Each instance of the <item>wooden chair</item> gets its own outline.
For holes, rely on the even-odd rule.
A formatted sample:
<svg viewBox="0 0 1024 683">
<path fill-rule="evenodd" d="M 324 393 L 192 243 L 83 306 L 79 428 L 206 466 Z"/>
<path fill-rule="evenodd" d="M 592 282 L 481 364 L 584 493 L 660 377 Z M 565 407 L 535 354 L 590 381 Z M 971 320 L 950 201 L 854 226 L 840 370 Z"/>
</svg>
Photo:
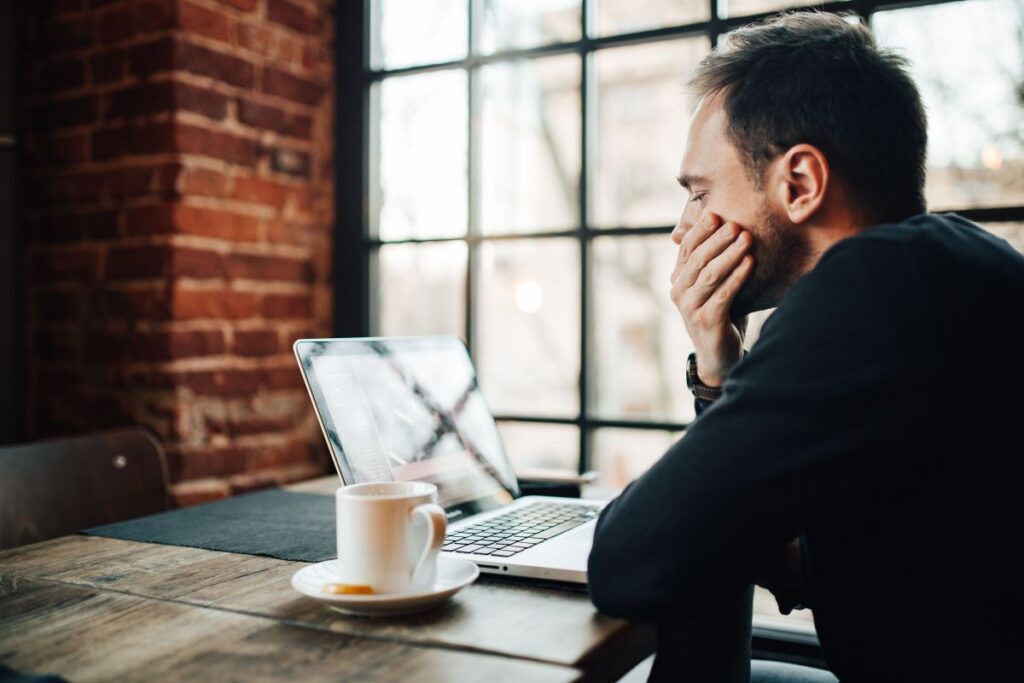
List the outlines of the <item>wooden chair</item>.
<svg viewBox="0 0 1024 683">
<path fill-rule="evenodd" d="M 160 444 L 144 429 L 131 427 L 78 437 L 50 440 L 0 448 L 0 549 L 41 541 L 76 532 L 82 529 L 167 510 L 169 503 L 166 457 Z"/>
</svg>

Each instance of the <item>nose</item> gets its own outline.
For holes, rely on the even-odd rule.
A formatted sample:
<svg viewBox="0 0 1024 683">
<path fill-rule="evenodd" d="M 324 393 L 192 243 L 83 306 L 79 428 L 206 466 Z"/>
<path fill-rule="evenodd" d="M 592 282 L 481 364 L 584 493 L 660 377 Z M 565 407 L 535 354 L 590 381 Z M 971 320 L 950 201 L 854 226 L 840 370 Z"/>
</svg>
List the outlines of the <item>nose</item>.
<svg viewBox="0 0 1024 683">
<path fill-rule="evenodd" d="M 687 209 L 682 212 L 671 234 L 671 240 L 677 245 L 681 244 L 682 239 L 695 222 L 693 218 L 689 215 L 691 212 L 687 206 Z"/>
</svg>

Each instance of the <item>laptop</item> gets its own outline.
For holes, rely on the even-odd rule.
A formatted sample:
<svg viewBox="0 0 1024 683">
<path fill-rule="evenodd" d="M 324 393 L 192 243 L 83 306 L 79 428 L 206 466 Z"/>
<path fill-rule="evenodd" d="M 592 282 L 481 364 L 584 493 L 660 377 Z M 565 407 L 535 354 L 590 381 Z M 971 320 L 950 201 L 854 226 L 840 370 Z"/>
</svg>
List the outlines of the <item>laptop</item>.
<svg viewBox="0 0 1024 683">
<path fill-rule="evenodd" d="M 501 442 L 495 421 L 480 391 L 472 362 L 464 344 L 456 337 L 405 337 L 397 338 L 303 339 L 294 342 L 294 351 L 339 476 L 344 484 L 394 480 L 416 480 L 434 483 L 450 524 L 442 553 L 474 561 L 482 572 L 580 584 L 586 584 L 586 567 L 596 519 L 605 502 L 542 496 L 521 496 L 514 473 Z"/>
</svg>

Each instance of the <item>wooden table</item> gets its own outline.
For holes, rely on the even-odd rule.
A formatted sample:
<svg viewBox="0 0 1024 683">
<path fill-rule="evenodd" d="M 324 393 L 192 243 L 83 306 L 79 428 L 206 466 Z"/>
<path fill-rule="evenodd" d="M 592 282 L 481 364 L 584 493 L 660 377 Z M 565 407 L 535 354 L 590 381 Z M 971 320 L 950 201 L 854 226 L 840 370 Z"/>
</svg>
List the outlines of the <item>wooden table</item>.
<svg viewBox="0 0 1024 683">
<path fill-rule="evenodd" d="M 483 577 L 442 606 L 419 615 L 382 619 L 347 617 L 294 591 L 288 581 L 303 563 L 239 554 L 77 535 L 0 552 L 0 662 L 26 673 L 56 673 L 72 681 L 117 680 L 173 681 L 348 680 L 373 681 L 614 681 L 653 651 L 653 629 L 598 615 L 585 594 Z M 300 491 L 328 492 L 337 486 L 337 478 L 329 477 L 292 488 Z"/>
</svg>

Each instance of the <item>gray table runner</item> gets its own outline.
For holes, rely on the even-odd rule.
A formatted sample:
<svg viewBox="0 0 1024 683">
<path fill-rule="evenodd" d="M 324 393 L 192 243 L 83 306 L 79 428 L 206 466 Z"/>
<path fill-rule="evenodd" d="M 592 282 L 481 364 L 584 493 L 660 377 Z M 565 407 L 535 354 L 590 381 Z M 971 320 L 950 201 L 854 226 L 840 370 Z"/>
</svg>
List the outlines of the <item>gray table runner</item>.
<svg viewBox="0 0 1024 683">
<path fill-rule="evenodd" d="M 302 493 L 273 489 L 89 529 L 82 533 L 118 539 L 173 545 L 272 557 L 285 560 L 316 562 L 335 558 L 335 505 L 333 495 Z"/>
</svg>

